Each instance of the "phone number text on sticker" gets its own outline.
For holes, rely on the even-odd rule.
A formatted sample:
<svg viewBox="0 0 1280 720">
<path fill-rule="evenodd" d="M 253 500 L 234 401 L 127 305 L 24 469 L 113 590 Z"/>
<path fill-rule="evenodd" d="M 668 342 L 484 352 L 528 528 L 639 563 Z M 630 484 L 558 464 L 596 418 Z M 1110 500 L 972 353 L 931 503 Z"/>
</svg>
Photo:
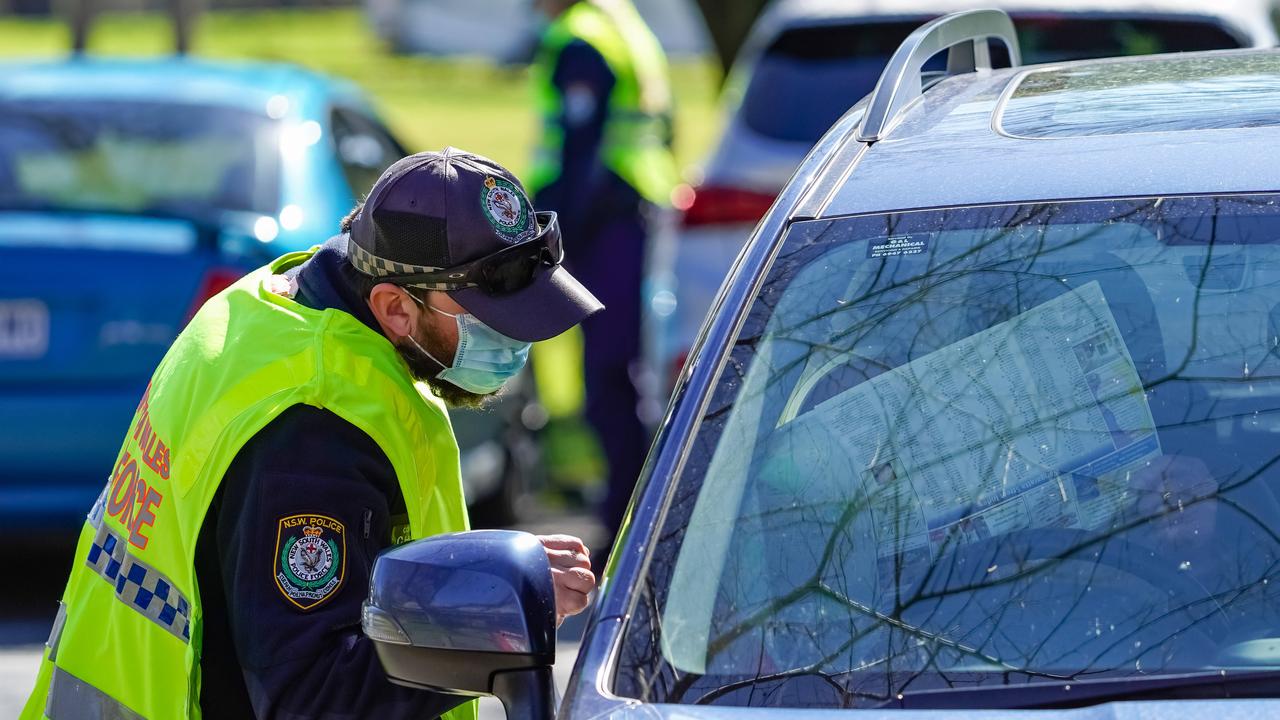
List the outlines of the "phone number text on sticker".
<svg viewBox="0 0 1280 720">
<path fill-rule="evenodd" d="M 928 239 L 924 236 L 901 235 L 888 237 L 880 242 L 868 242 L 867 258 L 881 258 L 920 254 L 926 252 L 928 245 Z"/>
</svg>

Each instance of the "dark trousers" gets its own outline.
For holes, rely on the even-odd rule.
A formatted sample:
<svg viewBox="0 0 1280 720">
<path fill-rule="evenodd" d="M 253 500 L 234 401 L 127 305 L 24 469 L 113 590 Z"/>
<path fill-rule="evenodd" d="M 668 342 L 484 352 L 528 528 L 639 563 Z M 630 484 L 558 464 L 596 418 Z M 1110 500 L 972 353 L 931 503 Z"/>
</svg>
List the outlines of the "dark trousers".
<svg viewBox="0 0 1280 720">
<path fill-rule="evenodd" d="M 648 434 L 638 415 L 639 396 L 632 376 L 641 356 L 641 288 L 644 270 L 646 229 L 643 217 L 638 213 L 607 221 L 572 254 L 571 271 L 607 308 L 583 323 L 586 406 L 586 419 L 599 438 L 608 463 L 607 493 L 599 510 L 599 517 L 612 537 L 618 530 L 647 451 Z"/>
</svg>

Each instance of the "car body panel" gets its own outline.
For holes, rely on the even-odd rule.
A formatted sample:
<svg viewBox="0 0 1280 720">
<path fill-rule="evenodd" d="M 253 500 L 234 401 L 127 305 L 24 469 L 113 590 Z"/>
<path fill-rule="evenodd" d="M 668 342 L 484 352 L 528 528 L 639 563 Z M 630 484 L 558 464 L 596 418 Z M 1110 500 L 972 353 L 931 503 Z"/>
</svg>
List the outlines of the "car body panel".
<svg viewBox="0 0 1280 720">
<path fill-rule="evenodd" d="M 742 245 L 742 238 L 750 234 L 751 226 L 744 223 L 736 224 L 720 224 L 686 229 L 682 236 L 684 241 L 674 247 L 673 265 L 679 268 L 677 308 L 680 304 L 710 307 L 716 292 Z M 688 342 L 665 345 L 674 337 L 690 339 L 695 337 L 703 319 L 692 313 L 673 313 L 671 321 L 675 323 L 674 332 L 659 332 L 651 341 L 656 357 L 669 357 L 688 350 Z"/>
<path fill-rule="evenodd" d="M 1254 720 L 1280 711 L 1280 701 L 1264 700 L 1225 700 L 1221 701 L 1162 701 L 1113 703 L 1068 710 L 1038 711 L 1016 710 L 962 710 L 965 720 L 1030 720 L 1047 717 L 1064 720 L 1201 720 L 1211 717 L 1217 720 Z M 850 710 L 809 710 L 797 709 L 701 707 L 666 705 L 637 705 L 624 706 L 591 716 L 582 716 L 587 720 L 630 720 L 635 717 L 653 720 L 762 720 L 779 717 L 781 711 L 789 717 L 817 720 L 832 720 L 849 717 Z M 861 720 L 940 720 L 957 717 L 957 710 L 857 710 L 855 716 Z"/>
<path fill-rule="evenodd" d="M 82 515 L 99 492 L 149 376 L 192 311 L 198 289 L 210 271 L 237 272 L 247 256 L 221 253 L 209 240 L 209 230 L 179 220 L 127 215 L 0 213 L 0 306 L 28 304 L 42 309 L 44 344 L 25 356 L 0 350 L 0 478 L 0 515 L 6 522 L 34 525 L 68 521 Z M 247 238 L 249 250 L 260 243 Z"/>
<path fill-rule="evenodd" d="M 730 357 L 729 351 L 792 221 L 923 207 L 1111 196 L 1264 192 L 1277 186 L 1259 148 L 1273 147 L 1279 137 L 1275 128 L 1237 128 L 1046 140 L 1020 140 L 1001 135 L 993 126 L 1000 99 L 1026 69 L 958 76 L 939 84 L 910 109 L 885 140 L 868 145 L 853 138 L 862 115 L 858 107 L 847 114 L 817 143 L 737 256 L 694 343 L 692 355 L 677 380 L 671 402 L 639 481 L 602 584 L 602 592 L 579 656 L 562 711 L 569 718 L 647 717 L 652 718 L 713 718 L 778 716 L 779 710 L 645 704 L 612 694 L 613 674 L 624 627 L 642 593 L 654 544 L 695 437 Z M 1186 718 L 1266 716 L 1280 708 L 1277 700 L 1117 702 L 1064 710 L 1020 711 L 965 710 L 965 718 Z M 957 718 L 958 711 L 858 711 L 859 718 Z M 787 709 L 786 717 L 820 716 L 837 712 Z M 1065 166 L 1062 176 L 1045 170 Z"/>
<path fill-rule="evenodd" d="M 795 170 L 797 159 L 803 157 L 812 143 L 789 141 L 768 137 L 750 130 L 741 116 L 734 114 L 729 120 L 722 141 L 717 147 L 707 165 L 702 182 L 706 184 L 722 185 L 769 193 L 777 192 Z"/>
</svg>

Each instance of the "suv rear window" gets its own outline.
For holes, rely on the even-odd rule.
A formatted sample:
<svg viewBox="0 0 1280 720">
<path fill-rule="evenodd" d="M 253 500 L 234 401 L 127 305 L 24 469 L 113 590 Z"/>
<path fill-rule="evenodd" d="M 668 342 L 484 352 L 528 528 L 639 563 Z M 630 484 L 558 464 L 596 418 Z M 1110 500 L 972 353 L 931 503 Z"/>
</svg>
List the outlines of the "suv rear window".
<svg viewBox="0 0 1280 720">
<path fill-rule="evenodd" d="M 910 21 L 792 29 L 781 34 L 762 56 L 753 72 L 743 101 L 742 112 L 745 121 L 754 131 L 778 140 L 814 142 L 857 100 L 872 90 L 890 56 L 908 35 L 920 25 L 920 21 Z"/>
<path fill-rule="evenodd" d="M 746 124 L 756 132 L 778 140 L 813 143 L 856 101 L 872 91 L 890 56 L 910 33 L 928 19 L 919 18 L 906 21 L 865 23 L 792 29 L 781 34 L 765 52 L 754 69 L 741 110 Z M 1119 17 L 1076 18 L 1050 14 L 1014 15 L 1025 64 L 1128 55 L 1238 48 L 1242 42 L 1217 24 L 1200 19 L 1146 19 Z M 995 66 L 1008 65 L 1007 54 L 999 43 L 992 44 L 992 55 Z M 944 69 L 940 58 L 925 69 Z"/>
</svg>

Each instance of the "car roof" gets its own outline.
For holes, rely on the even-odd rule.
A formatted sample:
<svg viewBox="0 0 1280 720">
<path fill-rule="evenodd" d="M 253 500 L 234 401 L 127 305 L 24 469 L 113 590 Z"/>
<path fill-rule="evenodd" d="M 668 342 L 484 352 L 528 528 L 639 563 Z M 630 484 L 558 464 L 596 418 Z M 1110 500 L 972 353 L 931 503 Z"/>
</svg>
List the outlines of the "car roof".
<svg viewBox="0 0 1280 720">
<path fill-rule="evenodd" d="M 1280 106 L 1280 50 L 1232 50 L 1083 61 L 974 73 L 947 78 L 925 94 L 880 141 L 866 145 L 855 140 L 857 120 L 865 101 L 835 126 L 848 135 L 840 152 L 853 167 L 830 167 L 816 184 L 835 188 L 807 205 L 803 215 L 825 217 L 906 209 L 1050 200 L 1270 191 L 1280 189 L 1269 149 L 1280 145 L 1280 110 L 1258 119 L 1255 104 L 1263 100 L 1271 109 Z M 1238 101 L 1218 103 L 1210 114 L 1201 109 L 1205 100 L 1226 91 Z M 1031 111 L 1032 122 L 1008 127 L 1010 116 Z M 1046 109 L 1046 97 L 1056 104 Z"/>
<path fill-rule="evenodd" d="M 1211 18 L 1243 35 L 1241 39 L 1258 48 L 1276 44 L 1275 29 L 1271 22 L 1272 0 L 1232 0 L 1228 2 L 1208 2 L 1204 0 L 1073 0 L 1069 5 L 1057 0 L 907 0 L 776 0 L 757 23 L 755 35 L 771 37 L 791 26 L 827 23 L 874 16 L 909 18 L 933 17 L 953 12 L 983 7 L 993 7 L 1011 13 L 1062 13 L 1088 15 L 1170 15 Z"/>
<path fill-rule="evenodd" d="M 0 98 L 41 98 L 120 99 L 222 106 L 264 113 L 268 100 L 278 95 L 298 100 L 291 107 L 310 105 L 320 98 L 342 98 L 362 104 L 361 95 L 353 84 L 288 64 L 239 61 L 216 61 L 179 56 L 138 59 L 72 56 L 65 59 L 6 63 L 0 64 Z"/>
</svg>

